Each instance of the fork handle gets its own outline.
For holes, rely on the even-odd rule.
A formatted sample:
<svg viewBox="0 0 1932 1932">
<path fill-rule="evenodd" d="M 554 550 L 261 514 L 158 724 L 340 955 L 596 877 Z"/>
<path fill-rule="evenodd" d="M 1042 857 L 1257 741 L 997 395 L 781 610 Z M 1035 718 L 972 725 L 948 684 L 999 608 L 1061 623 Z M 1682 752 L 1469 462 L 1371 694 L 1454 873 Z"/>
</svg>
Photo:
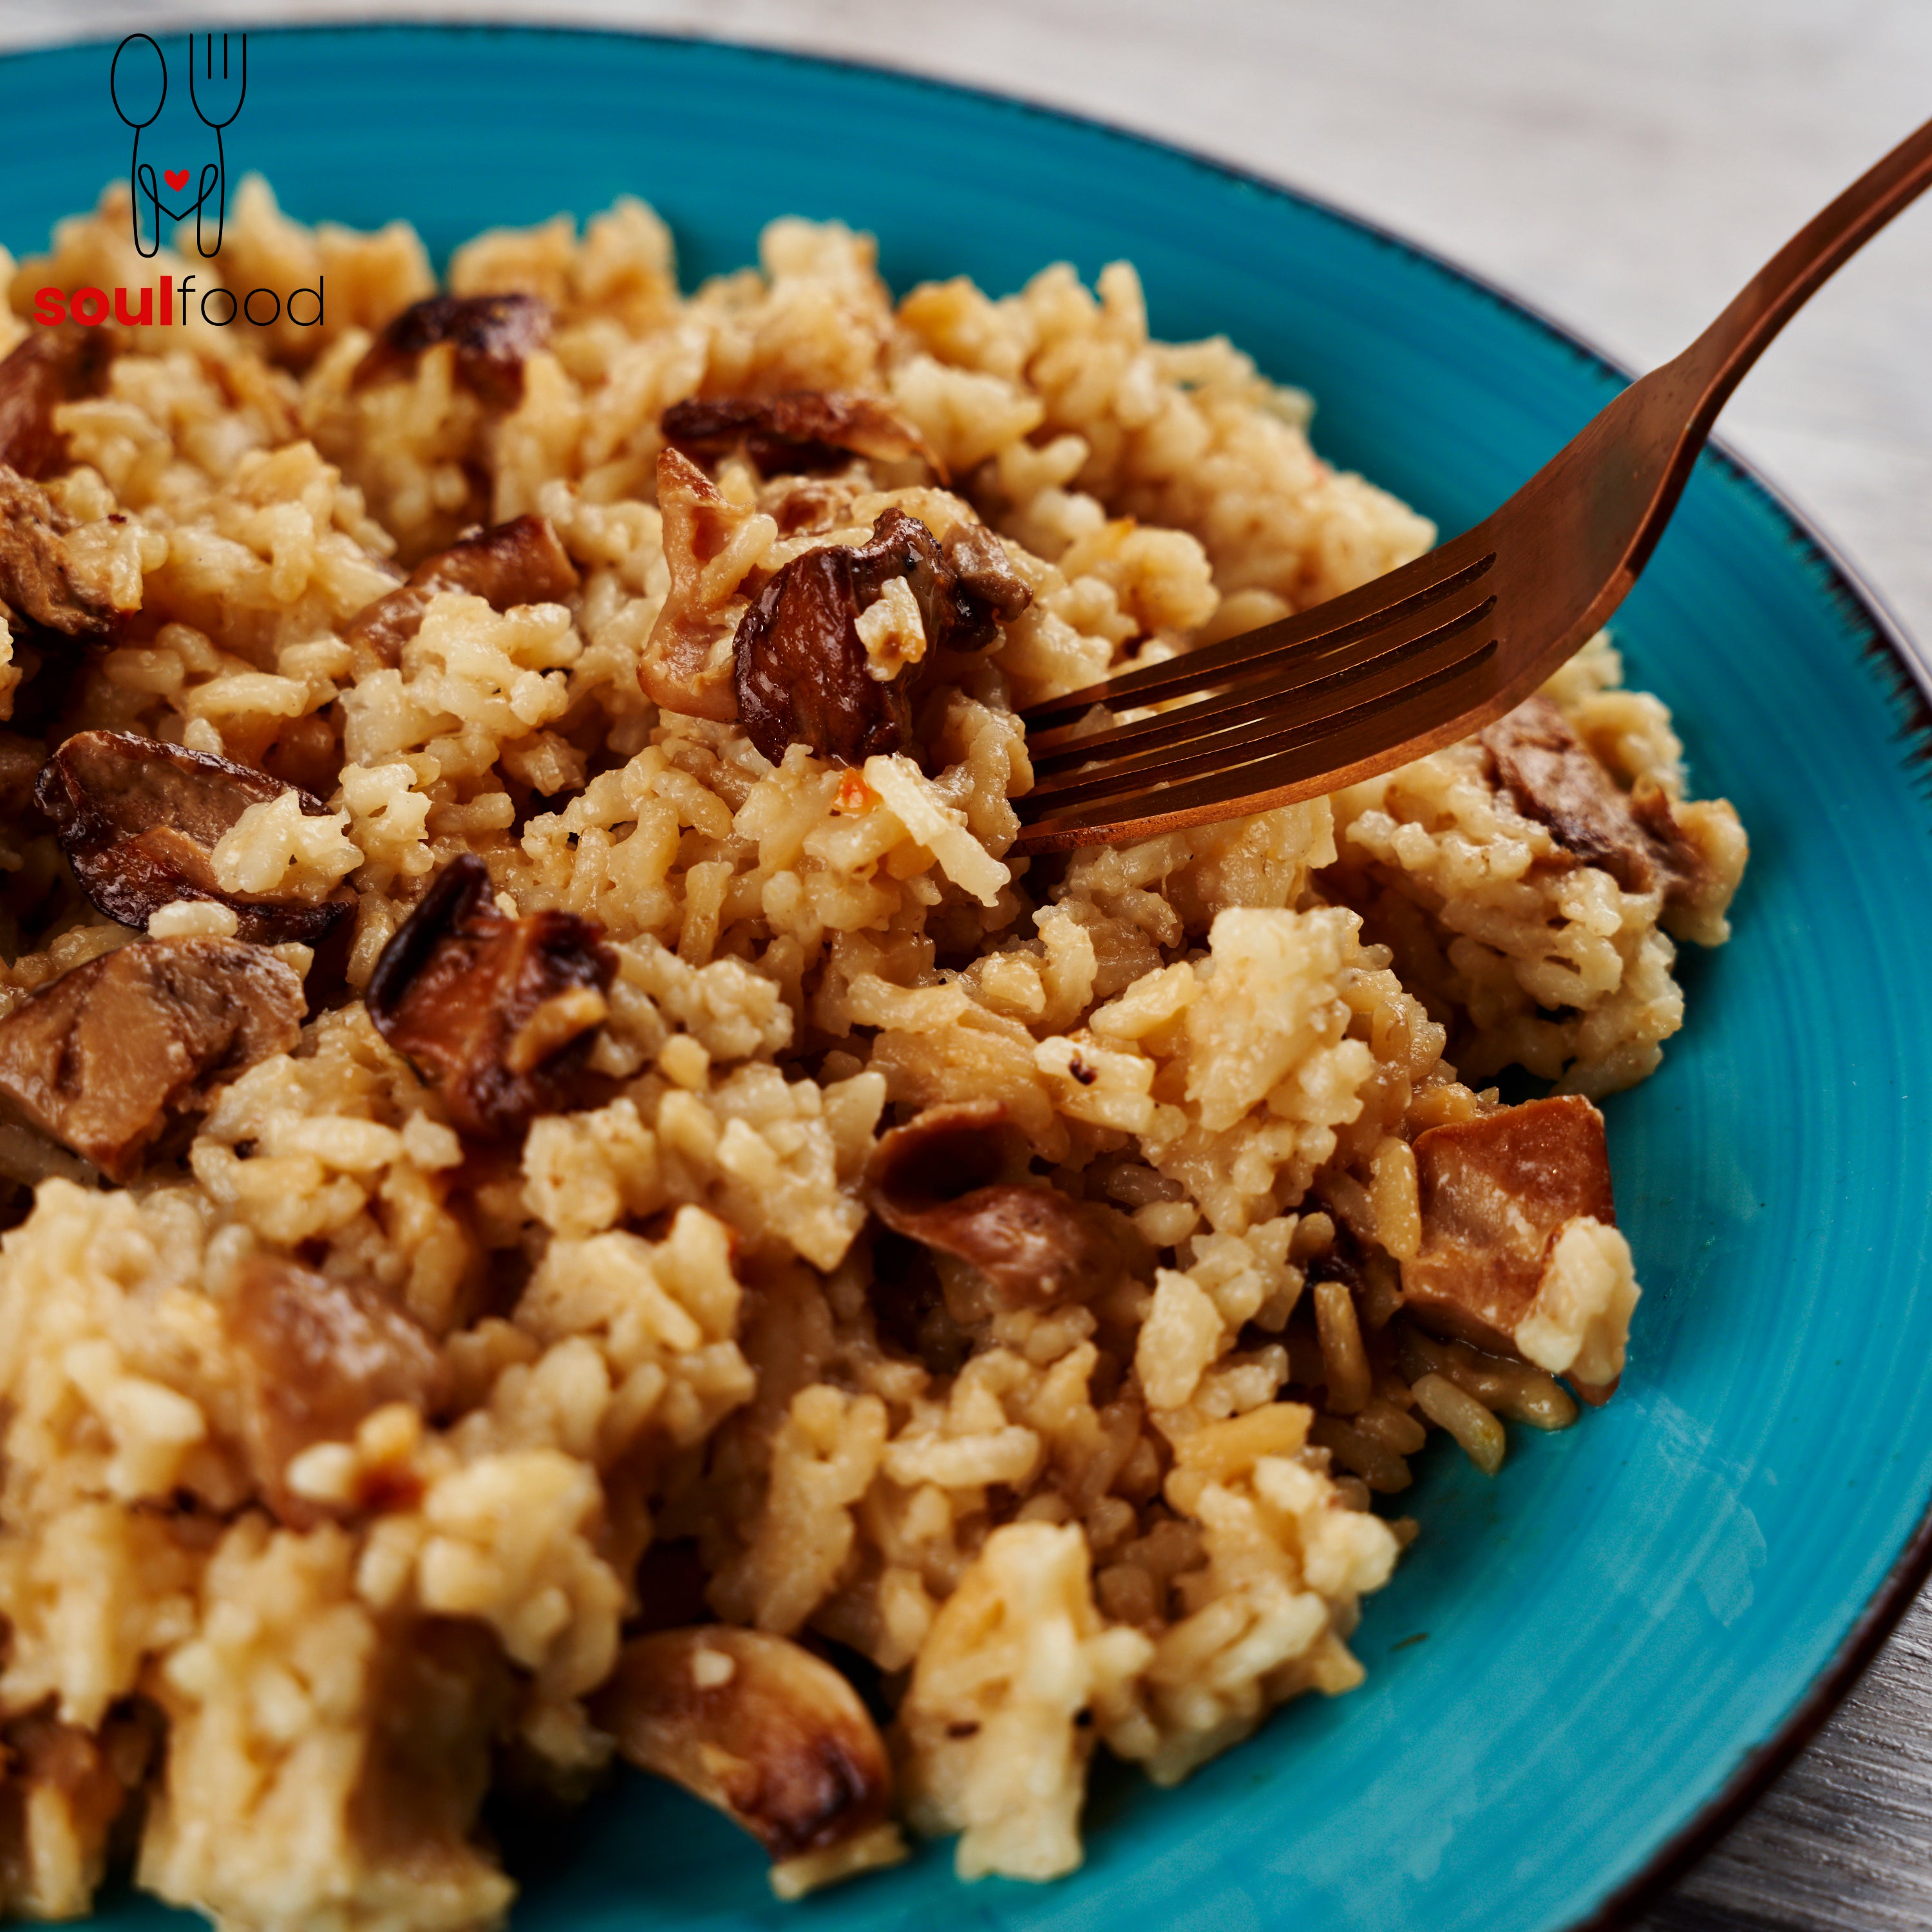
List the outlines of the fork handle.
<svg viewBox="0 0 1932 1932">
<path fill-rule="evenodd" d="M 1807 224 L 1766 263 L 1705 332 L 1676 361 L 1684 373 L 1701 382 L 1704 392 L 1696 413 L 1699 428 L 1706 429 L 1726 399 L 1775 334 L 1828 278 L 1932 183 L 1932 121 L 1928 121 L 1892 150 Z"/>
</svg>

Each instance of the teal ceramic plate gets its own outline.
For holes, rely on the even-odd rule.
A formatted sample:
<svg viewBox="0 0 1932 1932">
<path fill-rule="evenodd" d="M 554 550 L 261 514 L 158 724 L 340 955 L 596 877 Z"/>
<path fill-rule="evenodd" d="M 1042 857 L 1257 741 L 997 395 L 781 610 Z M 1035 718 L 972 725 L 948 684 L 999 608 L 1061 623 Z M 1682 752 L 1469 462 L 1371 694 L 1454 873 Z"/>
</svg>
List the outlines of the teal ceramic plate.
<svg viewBox="0 0 1932 1932">
<path fill-rule="evenodd" d="M 1620 1209 L 1646 1287 L 1630 1370 L 1614 1403 L 1555 1438 L 1520 1431 L 1494 1483 L 1438 1451 L 1412 1498 L 1425 1534 L 1360 1627 L 1366 1687 L 1335 1702 L 1306 1699 L 1173 1793 L 1118 1773 L 1096 1778 L 1084 1870 L 1053 1887 L 954 1881 L 947 1846 L 797 1908 L 773 1903 L 752 1846 L 682 1795 L 634 1779 L 600 1801 L 531 1870 L 515 1924 L 526 1932 L 790 1925 L 856 1932 L 942 1924 L 1004 1928 L 1554 1931 L 1606 1910 L 1670 1865 L 1814 1724 L 1926 1567 L 1913 1537 L 1932 1493 L 1932 1220 L 1924 1122 L 1932 1064 L 1921 997 L 1932 940 L 1932 808 L 1912 772 L 1911 729 L 1926 716 L 1900 640 L 1822 542 L 1747 471 L 1708 457 L 1617 629 L 1634 679 L 1674 708 L 1702 790 L 1735 802 L 1754 847 L 1730 949 L 1686 962 L 1690 1019 L 1655 1078 L 1608 1106 Z M 251 34 L 246 109 L 226 137 L 230 168 L 264 170 L 292 214 L 368 225 L 406 215 L 439 255 L 481 226 L 596 212 L 621 191 L 646 196 L 674 228 L 687 280 L 750 260 L 760 223 L 782 212 L 838 218 L 874 232 L 894 285 L 962 272 L 1002 292 L 1050 260 L 1137 262 L 1161 337 L 1223 332 L 1317 397 L 1318 445 L 1457 530 L 1486 512 L 1610 397 L 1622 377 L 1574 339 L 1444 264 L 1313 202 L 1162 147 L 1015 104 L 880 73 L 704 44 L 535 30 L 403 26 Z M 0 60 L 0 239 L 20 254 L 128 166 L 128 136 L 108 104 L 106 45 Z M 130 1928 L 167 1916 L 151 1903 L 116 1900 L 100 1922 Z"/>
</svg>

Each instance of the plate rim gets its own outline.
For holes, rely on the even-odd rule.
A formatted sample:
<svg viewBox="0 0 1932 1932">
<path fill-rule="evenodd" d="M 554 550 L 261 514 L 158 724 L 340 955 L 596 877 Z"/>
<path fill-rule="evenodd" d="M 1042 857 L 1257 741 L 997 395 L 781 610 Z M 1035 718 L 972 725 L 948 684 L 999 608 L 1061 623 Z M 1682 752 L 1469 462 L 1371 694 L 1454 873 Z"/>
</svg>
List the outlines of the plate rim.
<svg viewBox="0 0 1932 1932">
<path fill-rule="evenodd" d="M 286 40 L 423 32 L 471 39 L 608 40 L 715 50 L 771 65 L 836 69 L 955 98 L 963 96 L 1014 114 L 1084 129 L 1127 146 L 1181 160 L 1199 172 L 1293 204 L 1402 254 L 1531 325 L 1577 360 L 1624 385 L 1636 379 L 1632 369 L 1576 328 L 1480 272 L 1387 224 L 1288 180 L 1100 115 L 971 82 L 952 80 L 896 63 L 702 33 L 581 21 L 445 16 L 407 10 L 251 25 L 244 20 L 222 24 Z M 1928 1490 L 1912 1529 L 1844 1637 L 1770 1735 L 1748 1751 L 1721 1786 L 1593 1909 L 1550 1932 L 1617 1932 L 1684 1874 L 1760 1801 L 1843 1702 L 1932 1576 L 1932 1490 Z M 1920 790 L 1932 796 L 1932 655 L 1918 644 L 1865 573 L 1789 493 L 1721 436 L 1712 434 L 1698 462 L 1709 458 L 1762 502 L 1814 568 L 1850 630 L 1864 632 L 1860 650 L 1905 713 L 1894 731 Z M 0 64 L 10 65 L 118 44 L 120 36 L 91 34 L 0 48 Z"/>
</svg>

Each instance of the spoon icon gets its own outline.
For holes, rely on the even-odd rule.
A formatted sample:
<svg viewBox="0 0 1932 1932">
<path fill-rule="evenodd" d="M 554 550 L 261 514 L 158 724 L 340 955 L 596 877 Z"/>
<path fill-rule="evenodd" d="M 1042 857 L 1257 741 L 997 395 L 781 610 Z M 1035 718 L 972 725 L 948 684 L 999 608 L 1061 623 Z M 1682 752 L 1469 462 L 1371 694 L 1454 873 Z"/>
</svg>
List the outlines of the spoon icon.
<svg viewBox="0 0 1932 1932">
<path fill-rule="evenodd" d="M 131 217 L 135 247 L 144 258 L 154 255 L 160 247 L 162 206 L 152 165 L 140 158 L 141 133 L 159 116 L 167 94 L 167 76 L 165 59 L 158 44 L 148 34 L 137 33 L 125 37 L 117 48 L 110 69 L 110 95 L 118 115 L 134 132 L 129 177 L 134 202 Z M 144 238 L 140 217 L 141 201 L 145 194 L 152 213 L 152 233 Z"/>
</svg>

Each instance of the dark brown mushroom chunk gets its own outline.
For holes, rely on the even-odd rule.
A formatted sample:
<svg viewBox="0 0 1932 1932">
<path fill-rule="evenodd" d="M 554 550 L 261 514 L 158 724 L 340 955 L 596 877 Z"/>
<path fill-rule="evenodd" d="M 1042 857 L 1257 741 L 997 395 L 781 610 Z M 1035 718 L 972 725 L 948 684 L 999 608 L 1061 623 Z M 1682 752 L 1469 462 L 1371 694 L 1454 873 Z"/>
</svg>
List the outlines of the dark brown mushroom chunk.
<svg viewBox="0 0 1932 1932">
<path fill-rule="evenodd" d="M 908 680 L 874 676 L 856 622 L 895 577 L 904 580 L 918 607 L 928 650 L 976 651 L 997 638 L 999 623 L 1026 608 L 1031 593 L 1012 572 L 998 539 L 974 526 L 956 531 L 943 548 L 922 521 L 894 507 L 875 519 L 870 541 L 860 548 L 830 545 L 806 552 L 775 573 L 742 619 L 735 638 L 734 676 L 739 718 L 754 746 L 776 764 L 794 742 L 847 765 L 902 749 L 911 737 Z"/>
<path fill-rule="evenodd" d="M 848 1847 L 871 1835 L 878 1847 L 863 1863 L 886 1863 L 902 1853 L 890 1827 L 892 1772 L 883 1740 L 856 1692 L 838 1670 L 788 1639 L 730 1625 L 710 1624 L 646 1634 L 626 1645 L 613 1676 L 592 1701 L 593 1716 L 630 1763 L 678 1784 L 754 1834 L 778 1864 Z M 782 1871 L 773 1875 L 776 1888 L 789 1894 Z"/>
<path fill-rule="evenodd" d="M 175 1121 L 206 1108 L 215 1090 L 261 1060 L 296 1045 L 305 1005 L 302 980 L 289 966 L 262 947 L 226 939 L 182 938 L 136 941 L 74 968 L 32 994 L 0 1022 L 0 1094 L 32 1125 L 91 1161 L 113 1180 L 125 1182 L 138 1170 L 150 1145 Z"/>
<path fill-rule="evenodd" d="M 472 854 L 451 862 L 383 950 L 365 990 L 368 1011 L 385 1039 L 441 1091 L 453 1122 L 463 1133 L 482 1138 L 516 1138 L 537 1114 L 566 1110 L 583 1087 L 584 1063 L 608 1009 L 604 997 L 617 964 L 596 922 L 556 910 L 514 918 L 496 907 L 486 866 Z"/>
<path fill-rule="evenodd" d="M 704 583 L 706 568 L 729 545 L 742 515 L 698 466 L 674 449 L 667 448 L 659 456 L 657 467 L 657 500 L 663 520 L 663 548 L 670 577 L 669 590 L 640 658 L 638 676 L 645 695 L 664 710 L 727 722 L 736 716 L 731 631 Z"/>
<path fill-rule="evenodd" d="M 404 644 L 416 635 L 432 596 L 440 591 L 459 591 L 482 596 L 497 611 L 506 611 L 517 605 L 562 601 L 580 586 L 580 578 L 547 517 L 526 514 L 470 535 L 419 562 L 404 584 L 374 601 L 356 614 L 344 634 L 346 642 L 366 646 L 386 666 L 398 664 Z"/>
<path fill-rule="evenodd" d="M 249 808 L 293 791 L 304 816 L 329 816 L 328 808 L 312 796 L 266 774 L 222 758 L 125 732 L 88 731 L 67 738 L 42 771 L 34 789 L 35 802 L 52 822 L 76 876 L 91 901 L 110 918 L 141 928 L 155 910 L 177 899 L 208 900 L 230 906 L 238 916 L 238 937 L 261 945 L 294 942 L 318 946 L 354 909 L 355 896 L 345 886 L 318 904 L 286 896 L 229 892 L 218 884 L 212 866 L 214 848 Z"/>
<path fill-rule="evenodd" d="M 223 1312 L 242 1369 L 244 1433 L 252 1470 L 272 1511 L 292 1528 L 310 1528 L 324 1513 L 289 1489 L 286 1474 L 290 1461 L 317 1442 L 350 1440 L 363 1418 L 377 1407 L 401 1402 L 430 1414 L 446 1397 L 448 1381 L 444 1359 L 430 1335 L 370 1282 L 323 1276 L 278 1257 L 260 1256 L 246 1264 Z M 378 1492 L 356 1498 L 361 1506 L 377 1508 L 411 1499 Z"/>
<path fill-rule="evenodd" d="M 535 296 L 516 292 L 463 297 L 446 295 L 428 298 L 405 310 L 390 322 L 358 362 L 350 381 L 353 389 L 408 373 L 424 352 L 446 340 L 454 345 L 455 378 L 490 407 L 512 409 L 523 399 L 524 359 L 548 342 L 551 319 L 548 304 Z"/>
<path fill-rule="evenodd" d="M 816 755 L 856 766 L 871 755 L 895 753 L 910 740 L 909 700 L 902 679 L 874 679 L 856 622 L 863 608 L 857 586 L 856 550 L 834 545 L 808 551 L 776 572 L 740 621 L 734 647 L 733 679 L 740 721 L 754 746 L 774 764 L 781 763 L 790 744 L 802 743 Z"/>
<path fill-rule="evenodd" d="M 1515 1333 L 1535 1301 L 1549 1257 L 1566 1225 L 1582 1216 L 1613 1227 L 1615 1211 L 1602 1114 L 1587 1099 L 1564 1095 L 1427 1130 L 1414 1143 L 1424 1236 L 1417 1256 L 1400 1264 L 1406 1310 L 1427 1329 L 1498 1354 L 1518 1357 Z"/>
<path fill-rule="evenodd" d="M 838 467 L 851 454 L 886 460 L 921 457 L 944 480 L 946 470 L 922 434 L 882 402 L 870 397 L 836 392 L 795 391 L 768 397 L 691 398 L 668 407 L 660 419 L 660 430 L 667 442 L 693 458 L 709 463 L 741 447 L 762 474 L 802 473 Z"/>
<path fill-rule="evenodd" d="M 1712 883 L 1712 868 L 1705 853 L 1678 824 L 1669 796 L 1654 781 L 1642 780 L 1635 786 L 1628 800 L 1632 817 L 1642 832 L 1664 882 L 1667 908 L 1691 905 L 1709 891 Z"/>
<path fill-rule="evenodd" d="M 916 1359 L 934 1376 L 950 1376 L 962 1368 L 972 1352 L 972 1336 L 949 1308 L 932 1251 L 920 1242 L 881 1225 L 873 1230 L 871 1242 L 871 1285 L 868 1297 L 880 1340 L 904 1354 Z"/>
<path fill-rule="evenodd" d="M 1002 542 L 994 532 L 982 524 L 961 523 L 946 538 L 943 554 L 968 599 L 969 622 L 947 640 L 949 649 L 974 649 L 994 640 L 993 625 L 1012 622 L 1031 604 L 1032 591 L 1016 571 Z"/>
<path fill-rule="evenodd" d="M 969 1263 L 988 1280 L 998 1306 L 1010 1310 L 1092 1298 L 1146 1266 L 1145 1248 L 1130 1224 L 1101 1204 L 1076 1200 L 1044 1181 L 1003 1178 L 1026 1171 L 1025 1145 L 998 1102 L 974 1102 L 934 1106 L 882 1136 L 868 1160 L 864 1178 L 864 1198 L 886 1228 Z"/>
<path fill-rule="evenodd" d="M 105 641 L 116 634 L 120 616 L 113 607 L 76 583 L 70 574 L 62 538 L 74 525 L 43 488 L 4 462 L 0 462 L 0 602 L 40 630 L 78 641 Z"/>
<path fill-rule="evenodd" d="M 1628 892 L 1647 892 L 1661 886 L 1672 902 L 1694 890 L 1706 869 L 1701 854 L 1678 833 L 1660 788 L 1648 787 L 1636 797 L 1627 796 L 1594 754 L 1580 741 L 1556 706 L 1546 698 L 1533 696 L 1480 734 L 1479 740 L 1494 763 L 1497 778 L 1522 814 L 1546 825 L 1565 851 L 1582 862 L 1604 869 Z"/>
<path fill-rule="evenodd" d="M 31 333 L 0 362 L 0 460 L 27 479 L 44 478 L 60 466 L 64 454 L 64 442 L 55 424 L 54 412 L 61 404 L 97 392 L 111 356 L 112 342 L 98 329 L 40 329 Z"/>
</svg>

